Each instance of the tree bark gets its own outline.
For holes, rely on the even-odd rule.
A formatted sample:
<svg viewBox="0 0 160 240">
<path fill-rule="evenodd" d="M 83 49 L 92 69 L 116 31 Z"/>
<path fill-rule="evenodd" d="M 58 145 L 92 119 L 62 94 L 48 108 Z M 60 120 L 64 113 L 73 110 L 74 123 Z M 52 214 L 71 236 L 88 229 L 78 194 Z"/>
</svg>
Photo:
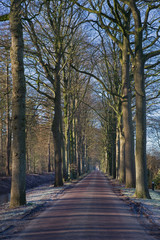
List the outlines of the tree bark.
<svg viewBox="0 0 160 240">
<path fill-rule="evenodd" d="M 51 161 L 50 148 L 50 137 L 49 135 L 48 146 L 48 172 L 51 172 Z"/>
<path fill-rule="evenodd" d="M 139 59 L 138 55 L 137 58 L 137 62 L 135 66 L 135 79 L 136 99 L 136 196 L 140 198 L 150 198 L 149 195 L 147 183 L 147 174 L 146 155 L 146 104 L 145 93 L 144 82 L 143 69 L 143 65 L 141 62 L 141 58 Z"/>
<path fill-rule="evenodd" d="M 55 80 L 55 99 L 54 104 L 55 102 L 54 113 L 55 111 L 54 116 L 52 127 L 53 137 L 54 141 L 55 155 L 55 187 L 62 186 L 63 184 L 62 164 L 62 154 L 61 150 L 63 138 L 62 125 L 62 121 L 61 102 L 61 97 L 60 80 L 59 71 L 59 67 L 56 67 Z"/>
<path fill-rule="evenodd" d="M 3 164 L 4 158 L 4 151 L 3 148 L 4 150 L 3 143 L 3 120 L 2 122 L 3 116 L 3 110 L 1 107 L 0 112 L 0 162 L 2 167 L 4 163 Z M 4 173 L 4 169 L 0 171 L 2 171 L 2 173 Z"/>
<path fill-rule="evenodd" d="M 65 140 L 65 162 L 63 164 L 63 176 L 65 180 L 67 180 L 70 174 L 70 168 L 69 170 L 70 160 L 70 138 L 69 134 L 70 132 L 70 94 L 68 92 L 69 87 L 68 86 L 68 79 L 64 79 L 64 124 Z"/>
<path fill-rule="evenodd" d="M 124 183 L 125 181 L 125 139 L 123 131 L 123 130 L 121 127 L 120 134 L 120 164 L 119 175 L 119 179 L 120 183 Z"/>
<path fill-rule="evenodd" d="M 141 198 L 150 198 L 149 192 L 148 189 L 147 176 L 146 153 L 146 100 L 145 91 L 144 68 L 144 59 L 142 47 L 142 25 L 141 21 L 140 12 L 137 7 L 135 1 L 131 0 L 130 5 L 134 20 L 135 24 L 135 56 L 133 65 L 134 69 L 134 79 L 135 83 L 136 99 L 136 153 L 135 157 L 136 165 L 136 191 L 135 193 L 136 197 Z"/>
<path fill-rule="evenodd" d="M 75 114 L 74 119 L 74 160 L 75 170 L 74 175 L 75 173 L 75 177 L 76 179 L 78 175 L 77 171 L 78 165 L 78 160 L 77 155 L 78 157 L 77 150 L 77 146 L 78 148 L 77 143 L 77 126 L 78 128 L 77 121 L 77 117 Z M 77 107 L 77 100 L 75 100 L 75 104 Z"/>
<path fill-rule="evenodd" d="M 11 135 L 10 122 L 10 118 L 9 101 L 9 66 L 8 59 L 8 55 L 7 53 L 6 74 L 6 176 L 9 176 L 10 174 L 10 164 L 11 148 Z"/>
<path fill-rule="evenodd" d="M 123 125 L 125 141 L 125 158 L 126 178 L 126 187 L 135 187 L 135 178 L 134 149 L 134 145 L 133 130 L 132 121 L 131 102 L 131 92 L 130 88 L 129 69 L 129 60 L 128 49 L 128 45 L 125 35 L 123 38 L 122 63 L 122 94 L 123 98 L 122 105 L 123 121 Z"/>
<path fill-rule="evenodd" d="M 79 111 L 77 118 L 77 127 L 78 125 L 77 130 L 77 156 L 78 154 L 77 161 L 77 171 L 79 176 L 81 176 L 82 172 L 82 139 L 81 124 L 80 117 L 80 113 Z"/>
<path fill-rule="evenodd" d="M 12 106 L 12 116 L 13 138 L 13 145 L 12 168 L 12 175 L 11 194 L 11 198 L 10 207 L 17 207 L 26 204 L 25 183 L 26 160 L 25 157 L 25 96 L 26 90 L 24 72 L 23 55 L 23 51 L 24 47 L 22 26 L 21 19 L 21 0 L 11 0 L 10 22 L 11 36 L 11 55 L 12 73 L 13 83 Z"/>
<path fill-rule="evenodd" d="M 112 175 L 115 180 L 116 176 L 116 115 L 114 111 L 112 109 L 112 121 L 113 119 L 112 128 L 112 145 L 111 150 L 112 148 L 111 152 L 112 150 Z"/>
<path fill-rule="evenodd" d="M 119 179 L 119 173 L 120 159 L 120 139 L 119 128 L 117 125 L 116 132 L 116 179 Z"/>
</svg>

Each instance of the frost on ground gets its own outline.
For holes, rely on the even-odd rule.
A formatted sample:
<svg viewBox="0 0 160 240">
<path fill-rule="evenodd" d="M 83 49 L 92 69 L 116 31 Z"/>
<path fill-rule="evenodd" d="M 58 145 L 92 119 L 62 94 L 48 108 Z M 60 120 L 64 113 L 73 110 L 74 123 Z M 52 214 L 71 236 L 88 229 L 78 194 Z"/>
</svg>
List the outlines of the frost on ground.
<svg viewBox="0 0 160 240">
<path fill-rule="evenodd" d="M 26 224 L 42 211 L 43 211 L 61 197 L 64 192 L 65 189 L 73 187 L 75 183 L 84 178 L 87 174 L 83 174 L 78 180 L 72 180 L 71 182 L 67 182 L 61 187 L 56 187 L 56 188 L 52 185 L 46 184 L 26 191 L 26 196 L 27 204 L 24 206 L 19 207 L 14 209 L 10 209 L 9 207 L 9 203 L 0 204 L 0 239 L 14 239 L 14 233 L 15 233 L 19 232 L 25 228 Z"/>
<path fill-rule="evenodd" d="M 133 188 L 125 188 L 125 185 L 121 184 L 116 180 L 111 178 L 110 176 L 106 175 L 107 178 L 111 184 L 115 193 L 119 195 L 121 199 L 125 201 L 126 203 L 137 216 L 140 222 L 152 236 L 153 235 L 156 239 L 160 239 L 160 191 L 158 190 L 152 191 L 154 190 L 149 190 L 151 198 L 152 199 L 139 199 L 134 197 L 135 189 Z"/>
<path fill-rule="evenodd" d="M 0 205 L 0 239 L 10 239 L 14 237 L 14 233 L 21 231 L 23 229 L 30 219 L 34 218 L 36 213 L 39 213 L 42 209 L 42 211 L 52 203 L 53 205 L 56 200 L 60 198 L 66 188 L 73 186 L 74 182 L 70 183 L 66 183 L 63 187 L 56 188 L 52 185 L 46 185 L 34 188 L 35 189 L 28 190 L 26 195 L 27 199 L 27 205 L 18 208 L 12 209 L 9 208 L 9 203 L 7 203 Z M 115 184 L 112 182 L 114 186 L 120 190 L 124 198 L 129 199 L 128 203 L 133 210 L 137 209 L 136 210 L 136 214 L 140 210 L 142 214 L 160 229 L 160 192 L 150 190 L 150 194 L 152 199 L 137 199 L 133 197 L 135 189 L 126 189 L 124 186 Z"/>
<path fill-rule="evenodd" d="M 121 192 L 124 196 L 128 197 L 133 201 L 138 204 L 142 206 L 140 207 L 143 208 L 143 212 L 148 219 L 154 224 L 156 224 L 160 229 L 160 191 L 155 191 L 151 190 L 149 191 L 150 193 L 151 199 L 140 199 L 134 198 L 135 189 L 126 189 L 125 187 L 121 187 Z"/>
<path fill-rule="evenodd" d="M 67 185 L 57 188 L 51 185 L 50 186 L 44 185 L 46 186 L 41 186 L 27 191 L 26 197 L 27 199 L 27 205 L 19 207 L 20 208 L 10 209 L 9 207 L 9 203 L 5 203 L 1 205 L 0 206 L 0 239 L 6 239 L 9 233 L 19 231 L 19 226 L 25 224 L 25 221 L 26 217 L 32 215 L 32 213 L 36 213 L 36 211 L 40 211 L 43 208 L 47 207 L 50 203 L 52 200 L 52 202 L 58 198 L 63 192 Z M 18 226 L 18 230 L 16 229 Z"/>
</svg>

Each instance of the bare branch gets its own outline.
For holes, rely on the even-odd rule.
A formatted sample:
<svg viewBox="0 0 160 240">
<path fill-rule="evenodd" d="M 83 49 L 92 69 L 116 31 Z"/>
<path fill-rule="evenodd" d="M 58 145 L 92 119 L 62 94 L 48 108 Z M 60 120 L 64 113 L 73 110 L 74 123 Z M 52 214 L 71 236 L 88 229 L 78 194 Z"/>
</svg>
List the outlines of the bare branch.
<svg viewBox="0 0 160 240">
<path fill-rule="evenodd" d="M 28 81 L 26 81 L 26 83 L 39 93 L 51 100 L 54 101 L 54 97 L 52 97 L 46 93 L 42 91 L 38 88 L 37 88 Z"/>
<path fill-rule="evenodd" d="M 160 50 L 156 50 L 158 51 L 154 51 L 144 55 L 144 60 L 146 61 L 151 58 L 156 56 L 160 55 Z"/>
<path fill-rule="evenodd" d="M 122 96 L 119 95 L 115 93 L 111 92 L 111 90 L 107 88 L 103 81 L 95 75 L 92 73 L 82 70 L 77 69 L 75 66 L 71 65 L 73 69 L 74 69 L 78 72 L 82 73 L 94 78 L 95 79 L 100 83 L 106 92 L 110 94 L 121 98 Z"/>
<path fill-rule="evenodd" d="M 9 14 L 3 14 L 5 15 L 1 15 L 0 18 L 0 22 L 9 20 Z"/>
</svg>

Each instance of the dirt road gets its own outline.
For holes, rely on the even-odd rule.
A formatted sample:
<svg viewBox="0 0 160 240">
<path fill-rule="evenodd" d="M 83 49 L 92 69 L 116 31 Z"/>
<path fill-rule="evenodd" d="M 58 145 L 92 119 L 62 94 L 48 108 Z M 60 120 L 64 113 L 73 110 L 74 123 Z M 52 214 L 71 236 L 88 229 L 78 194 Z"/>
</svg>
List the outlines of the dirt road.
<svg viewBox="0 0 160 240">
<path fill-rule="evenodd" d="M 39 215 L 36 219 L 32 220 L 23 232 L 15 239 L 32 240 L 50 239 L 59 240 L 99 240 L 103 239 L 114 240 L 153 240 L 154 238 L 146 233 L 146 232 L 139 223 L 136 216 L 132 213 L 127 205 L 115 195 L 109 185 L 107 179 L 98 171 L 90 174 L 73 188 L 67 190 L 61 198 L 51 207 L 46 211 Z"/>
</svg>

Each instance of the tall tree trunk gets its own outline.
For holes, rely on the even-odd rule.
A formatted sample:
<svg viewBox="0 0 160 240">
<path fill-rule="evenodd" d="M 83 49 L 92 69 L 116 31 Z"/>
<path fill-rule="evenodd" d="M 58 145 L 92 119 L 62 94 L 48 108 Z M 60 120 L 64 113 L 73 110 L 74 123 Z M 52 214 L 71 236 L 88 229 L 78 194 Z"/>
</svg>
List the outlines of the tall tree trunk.
<svg viewBox="0 0 160 240">
<path fill-rule="evenodd" d="M 80 113 L 79 111 L 77 118 L 77 156 L 78 154 L 77 159 L 77 170 L 79 177 L 82 173 L 82 156 L 81 151 L 82 153 L 81 149 L 82 151 L 82 138 L 81 133 L 82 135 L 81 129 L 80 114 Z"/>
<path fill-rule="evenodd" d="M 67 130 L 67 176 L 70 177 L 70 125 Z"/>
<path fill-rule="evenodd" d="M 85 152 L 86 154 L 85 146 L 86 148 L 85 141 L 85 133 L 83 133 L 82 140 L 82 174 L 86 173 L 85 172 Z"/>
<path fill-rule="evenodd" d="M 52 128 L 52 113 L 49 117 L 50 120 L 49 125 L 48 140 L 48 172 L 51 172 L 52 170 L 51 155 L 51 148 L 52 134 L 52 130 L 51 132 Z"/>
<path fill-rule="evenodd" d="M 62 121 L 61 102 L 61 95 L 60 84 L 59 67 L 57 67 L 56 70 L 57 70 L 55 74 L 55 99 L 54 103 L 55 103 L 53 124 L 52 125 L 52 129 L 54 142 L 55 158 L 55 185 L 56 187 L 61 186 L 63 185 L 63 181 L 62 166 L 62 154 L 61 150 L 63 138 L 62 127 Z"/>
<path fill-rule="evenodd" d="M 65 138 L 63 134 L 63 129 L 62 131 L 62 146 L 61 150 L 62 154 L 62 164 L 63 162 L 62 166 L 62 170 L 63 172 L 62 173 L 63 175 L 63 179 L 66 180 L 66 167 L 68 166 L 66 166 L 65 151 Z"/>
<path fill-rule="evenodd" d="M 135 187 L 135 173 L 134 154 L 134 145 L 133 132 L 132 121 L 131 102 L 130 82 L 129 75 L 129 60 L 128 49 L 128 45 L 125 35 L 123 38 L 122 63 L 122 91 L 123 99 L 122 103 L 123 123 L 125 142 L 125 157 L 126 177 L 126 187 Z"/>
<path fill-rule="evenodd" d="M 111 143 L 112 145 L 112 151 L 111 149 L 112 153 L 112 174 L 113 178 L 116 178 L 116 115 L 114 111 L 112 111 L 112 117 L 113 121 L 112 126 L 112 141 L 111 139 L 112 143 Z"/>
<path fill-rule="evenodd" d="M 106 144 L 107 160 L 107 172 L 111 177 L 112 175 L 112 144 L 113 132 L 112 125 L 115 120 L 112 117 L 112 111 L 110 110 L 106 110 L 106 124 L 105 128 L 106 134 Z"/>
<path fill-rule="evenodd" d="M 9 176 L 10 174 L 10 164 L 11 148 L 11 136 L 10 123 L 10 119 L 9 102 L 9 67 L 8 56 L 7 54 L 7 59 L 6 74 L 7 74 L 6 79 L 6 176 Z"/>
<path fill-rule="evenodd" d="M 77 173 L 78 163 L 77 165 L 78 162 L 77 155 L 78 157 L 77 152 L 77 130 L 76 132 L 77 128 L 77 116 L 74 116 L 74 161 L 75 167 L 75 171 L 74 175 L 75 173 L 75 178 L 77 178 Z M 77 102 L 74 103 L 77 105 Z"/>
<path fill-rule="evenodd" d="M 65 158 L 63 164 L 63 176 L 66 181 L 69 178 L 70 174 L 70 130 L 71 124 L 70 120 L 71 102 L 71 96 L 70 92 L 71 82 L 71 69 L 70 62 L 67 71 L 68 69 L 67 73 L 64 67 L 63 71 L 63 75 L 64 87 L 63 92 L 64 92 L 63 96 L 64 102 L 64 123 L 64 135 L 65 133 L 64 139 L 65 145 L 64 143 L 65 149 Z M 65 59 L 64 62 L 63 64 L 65 64 Z"/>
<path fill-rule="evenodd" d="M 76 164 L 77 168 L 76 166 L 76 171 L 77 179 L 80 175 L 80 161 L 78 148 L 80 147 L 78 143 L 78 134 L 77 130 L 78 126 L 78 120 L 77 118 L 76 131 L 76 151 L 75 149 L 76 153 Z"/>
<path fill-rule="evenodd" d="M 70 124 L 70 150 L 69 148 L 70 152 L 70 155 L 69 153 L 70 159 L 69 158 L 70 161 L 70 178 L 73 179 L 74 173 L 74 143 L 73 128 L 73 119 L 72 122 Z"/>
<path fill-rule="evenodd" d="M 51 172 L 51 160 L 50 147 L 50 137 L 49 135 L 48 144 L 48 172 Z"/>
<path fill-rule="evenodd" d="M 24 73 L 23 54 L 24 45 L 23 40 L 23 35 L 21 19 L 21 0 L 11 0 L 10 22 L 11 36 L 11 55 L 12 73 L 13 83 L 12 106 L 12 116 L 13 138 L 13 145 L 12 168 L 12 175 L 11 194 L 11 198 L 10 207 L 17 207 L 26 204 L 25 181 L 26 168 L 25 149 L 25 96 L 26 90 Z"/>
<path fill-rule="evenodd" d="M 143 67 L 143 63 L 141 63 L 141 56 L 140 59 L 137 55 L 137 62 L 135 66 L 136 69 L 135 74 L 135 79 L 136 99 L 136 196 L 140 198 L 150 198 L 148 190 L 147 181 L 147 174 L 146 153 L 146 110 L 145 89 L 144 84 Z"/>
<path fill-rule="evenodd" d="M 120 159 L 120 135 L 119 128 L 117 125 L 116 132 L 116 179 L 119 179 L 119 173 Z"/>
<path fill-rule="evenodd" d="M 80 141 L 79 140 L 80 144 L 80 150 L 79 148 L 80 152 L 79 150 L 79 155 L 80 169 L 80 175 L 84 174 L 83 173 L 83 138 L 81 134 Z"/>
<path fill-rule="evenodd" d="M 31 171 L 31 167 L 29 155 L 29 149 L 27 141 L 26 142 L 26 173 L 32 172 Z M 27 137 L 26 138 L 27 140 Z"/>
<path fill-rule="evenodd" d="M 105 169 L 104 169 L 107 174 L 108 172 L 108 165 L 107 152 L 106 145 L 104 148 L 104 157 Z"/>
<path fill-rule="evenodd" d="M 2 167 L 4 163 L 3 162 L 3 157 L 4 159 L 3 153 L 4 155 L 3 150 L 3 110 L 1 107 L 0 112 L 0 166 Z M 4 169 L 0 169 L 1 171 L 0 172 L 4 174 Z"/>
<path fill-rule="evenodd" d="M 135 195 L 139 198 L 150 198 L 149 192 L 148 190 L 147 175 L 146 154 L 146 101 L 145 90 L 144 69 L 144 60 L 142 46 L 142 25 L 141 21 L 140 12 L 137 7 L 135 1 L 131 0 L 130 5 L 132 12 L 135 24 L 135 48 L 134 69 L 134 79 L 135 83 L 136 99 L 136 153 L 135 157 L 136 165 L 136 190 Z"/>
<path fill-rule="evenodd" d="M 88 166 L 88 149 L 87 138 L 87 134 L 85 131 L 85 161 L 84 165 L 85 169 L 85 174 L 87 172 Z"/>
<path fill-rule="evenodd" d="M 123 129 L 121 126 L 120 135 L 120 164 L 119 175 L 119 179 L 120 183 L 124 183 L 125 181 L 125 139 L 123 131 Z"/>
<path fill-rule="evenodd" d="M 68 89 L 68 80 L 64 78 L 64 136 L 65 134 L 64 139 L 65 155 L 64 161 L 63 164 L 63 176 L 66 181 L 68 178 L 68 130 L 69 126 L 68 111 L 68 104 L 69 106 L 68 99 L 67 91 Z"/>
<path fill-rule="evenodd" d="M 68 135 L 69 131 L 69 126 L 68 111 L 68 102 L 67 95 L 65 92 L 64 97 L 64 124 L 65 140 L 65 162 L 63 164 L 63 176 L 66 181 L 68 179 L 69 167 L 69 139 Z"/>
</svg>

